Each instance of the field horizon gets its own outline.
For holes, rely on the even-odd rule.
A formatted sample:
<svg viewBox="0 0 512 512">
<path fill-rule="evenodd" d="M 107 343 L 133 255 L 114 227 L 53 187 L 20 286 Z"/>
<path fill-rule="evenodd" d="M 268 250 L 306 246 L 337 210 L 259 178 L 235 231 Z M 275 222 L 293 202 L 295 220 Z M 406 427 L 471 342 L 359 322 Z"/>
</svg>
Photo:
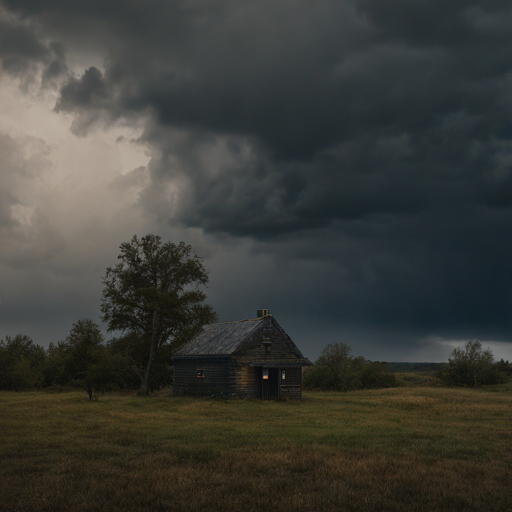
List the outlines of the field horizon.
<svg viewBox="0 0 512 512">
<path fill-rule="evenodd" d="M 106 394 L 90 402 L 85 392 L 0 392 L 2 440 L 0 502 L 4 511 L 180 510 L 249 511 L 255 510 L 292 511 L 344 510 L 351 511 L 460 511 L 506 511 L 512 509 L 512 394 L 499 388 L 467 389 L 428 387 L 403 387 L 342 393 L 328 392 L 304 392 L 303 401 L 273 402 L 176 397 L 168 389 L 146 398 L 130 394 Z"/>
</svg>

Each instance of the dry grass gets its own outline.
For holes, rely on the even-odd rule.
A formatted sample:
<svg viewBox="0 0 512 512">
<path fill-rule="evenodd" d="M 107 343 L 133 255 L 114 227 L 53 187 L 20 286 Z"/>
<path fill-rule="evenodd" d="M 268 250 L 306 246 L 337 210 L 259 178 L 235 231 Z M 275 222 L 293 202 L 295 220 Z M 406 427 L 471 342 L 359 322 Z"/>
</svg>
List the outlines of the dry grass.
<svg viewBox="0 0 512 512">
<path fill-rule="evenodd" d="M 231 401 L 179 398 L 165 393 L 146 399 L 134 396 L 105 395 L 91 404 L 82 393 L 0 393 L 2 443 L 0 447 L 0 509 L 7 511 L 162 511 L 166 510 L 187 511 L 345 511 L 512 511 L 512 396 L 507 392 L 440 388 L 399 388 L 349 393 L 306 393 L 302 403 L 284 402 Z"/>
<path fill-rule="evenodd" d="M 442 386 L 441 380 L 436 377 L 436 372 L 424 372 L 401 372 L 395 373 L 396 378 L 397 386 L 413 387 L 424 386 Z"/>
</svg>

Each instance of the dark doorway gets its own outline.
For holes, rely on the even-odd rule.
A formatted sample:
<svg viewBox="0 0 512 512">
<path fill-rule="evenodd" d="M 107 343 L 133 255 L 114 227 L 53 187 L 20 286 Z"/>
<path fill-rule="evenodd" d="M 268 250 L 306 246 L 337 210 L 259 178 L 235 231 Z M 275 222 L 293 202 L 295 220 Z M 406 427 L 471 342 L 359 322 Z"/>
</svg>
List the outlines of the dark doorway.
<svg viewBox="0 0 512 512">
<path fill-rule="evenodd" d="M 259 368 L 257 374 L 259 379 L 260 385 L 259 387 L 261 391 L 261 399 L 266 400 L 272 399 L 279 398 L 278 368 Z M 269 378 L 264 378 L 265 375 Z"/>
</svg>

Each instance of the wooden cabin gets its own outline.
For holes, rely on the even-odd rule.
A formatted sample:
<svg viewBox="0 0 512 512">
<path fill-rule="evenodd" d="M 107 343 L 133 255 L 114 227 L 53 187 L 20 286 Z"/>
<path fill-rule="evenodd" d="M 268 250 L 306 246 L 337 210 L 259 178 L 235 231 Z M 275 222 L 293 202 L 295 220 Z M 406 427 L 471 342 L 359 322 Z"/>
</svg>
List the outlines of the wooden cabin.
<svg viewBox="0 0 512 512">
<path fill-rule="evenodd" d="M 302 367 L 313 365 L 301 352 L 273 317 L 268 314 L 268 310 L 258 310 L 258 317 L 255 319 L 205 325 L 200 333 L 176 352 L 173 358 L 174 382 L 174 393 L 181 394 L 186 393 L 204 395 L 224 396 L 232 398 L 288 399 L 301 399 Z"/>
</svg>

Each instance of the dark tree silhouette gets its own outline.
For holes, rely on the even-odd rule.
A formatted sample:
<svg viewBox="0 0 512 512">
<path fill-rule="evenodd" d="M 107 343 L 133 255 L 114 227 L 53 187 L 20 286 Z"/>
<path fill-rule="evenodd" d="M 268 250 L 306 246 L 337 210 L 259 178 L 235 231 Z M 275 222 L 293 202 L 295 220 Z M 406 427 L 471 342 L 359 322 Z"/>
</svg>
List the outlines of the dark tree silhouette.
<svg viewBox="0 0 512 512">
<path fill-rule="evenodd" d="M 103 320 L 108 323 L 108 331 L 121 331 L 125 334 L 134 333 L 149 341 L 149 352 L 140 390 L 145 394 L 149 394 L 149 380 L 151 369 L 159 348 L 168 343 L 173 344 L 176 348 L 190 337 L 203 325 L 216 320 L 217 316 L 209 305 L 202 304 L 207 295 L 200 289 L 208 283 L 208 276 L 200 257 L 192 254 L 192 247 L 181 242 L 177 245 L 171 242 L 163 243 L 160 237 L 150 234 L 138 239 L 136 235 L 128 242 L 121 244 L 118 258 L 120 262 L 116 266 L 107 268 L 105 277 L 102 304 Z"/>
</svg>

